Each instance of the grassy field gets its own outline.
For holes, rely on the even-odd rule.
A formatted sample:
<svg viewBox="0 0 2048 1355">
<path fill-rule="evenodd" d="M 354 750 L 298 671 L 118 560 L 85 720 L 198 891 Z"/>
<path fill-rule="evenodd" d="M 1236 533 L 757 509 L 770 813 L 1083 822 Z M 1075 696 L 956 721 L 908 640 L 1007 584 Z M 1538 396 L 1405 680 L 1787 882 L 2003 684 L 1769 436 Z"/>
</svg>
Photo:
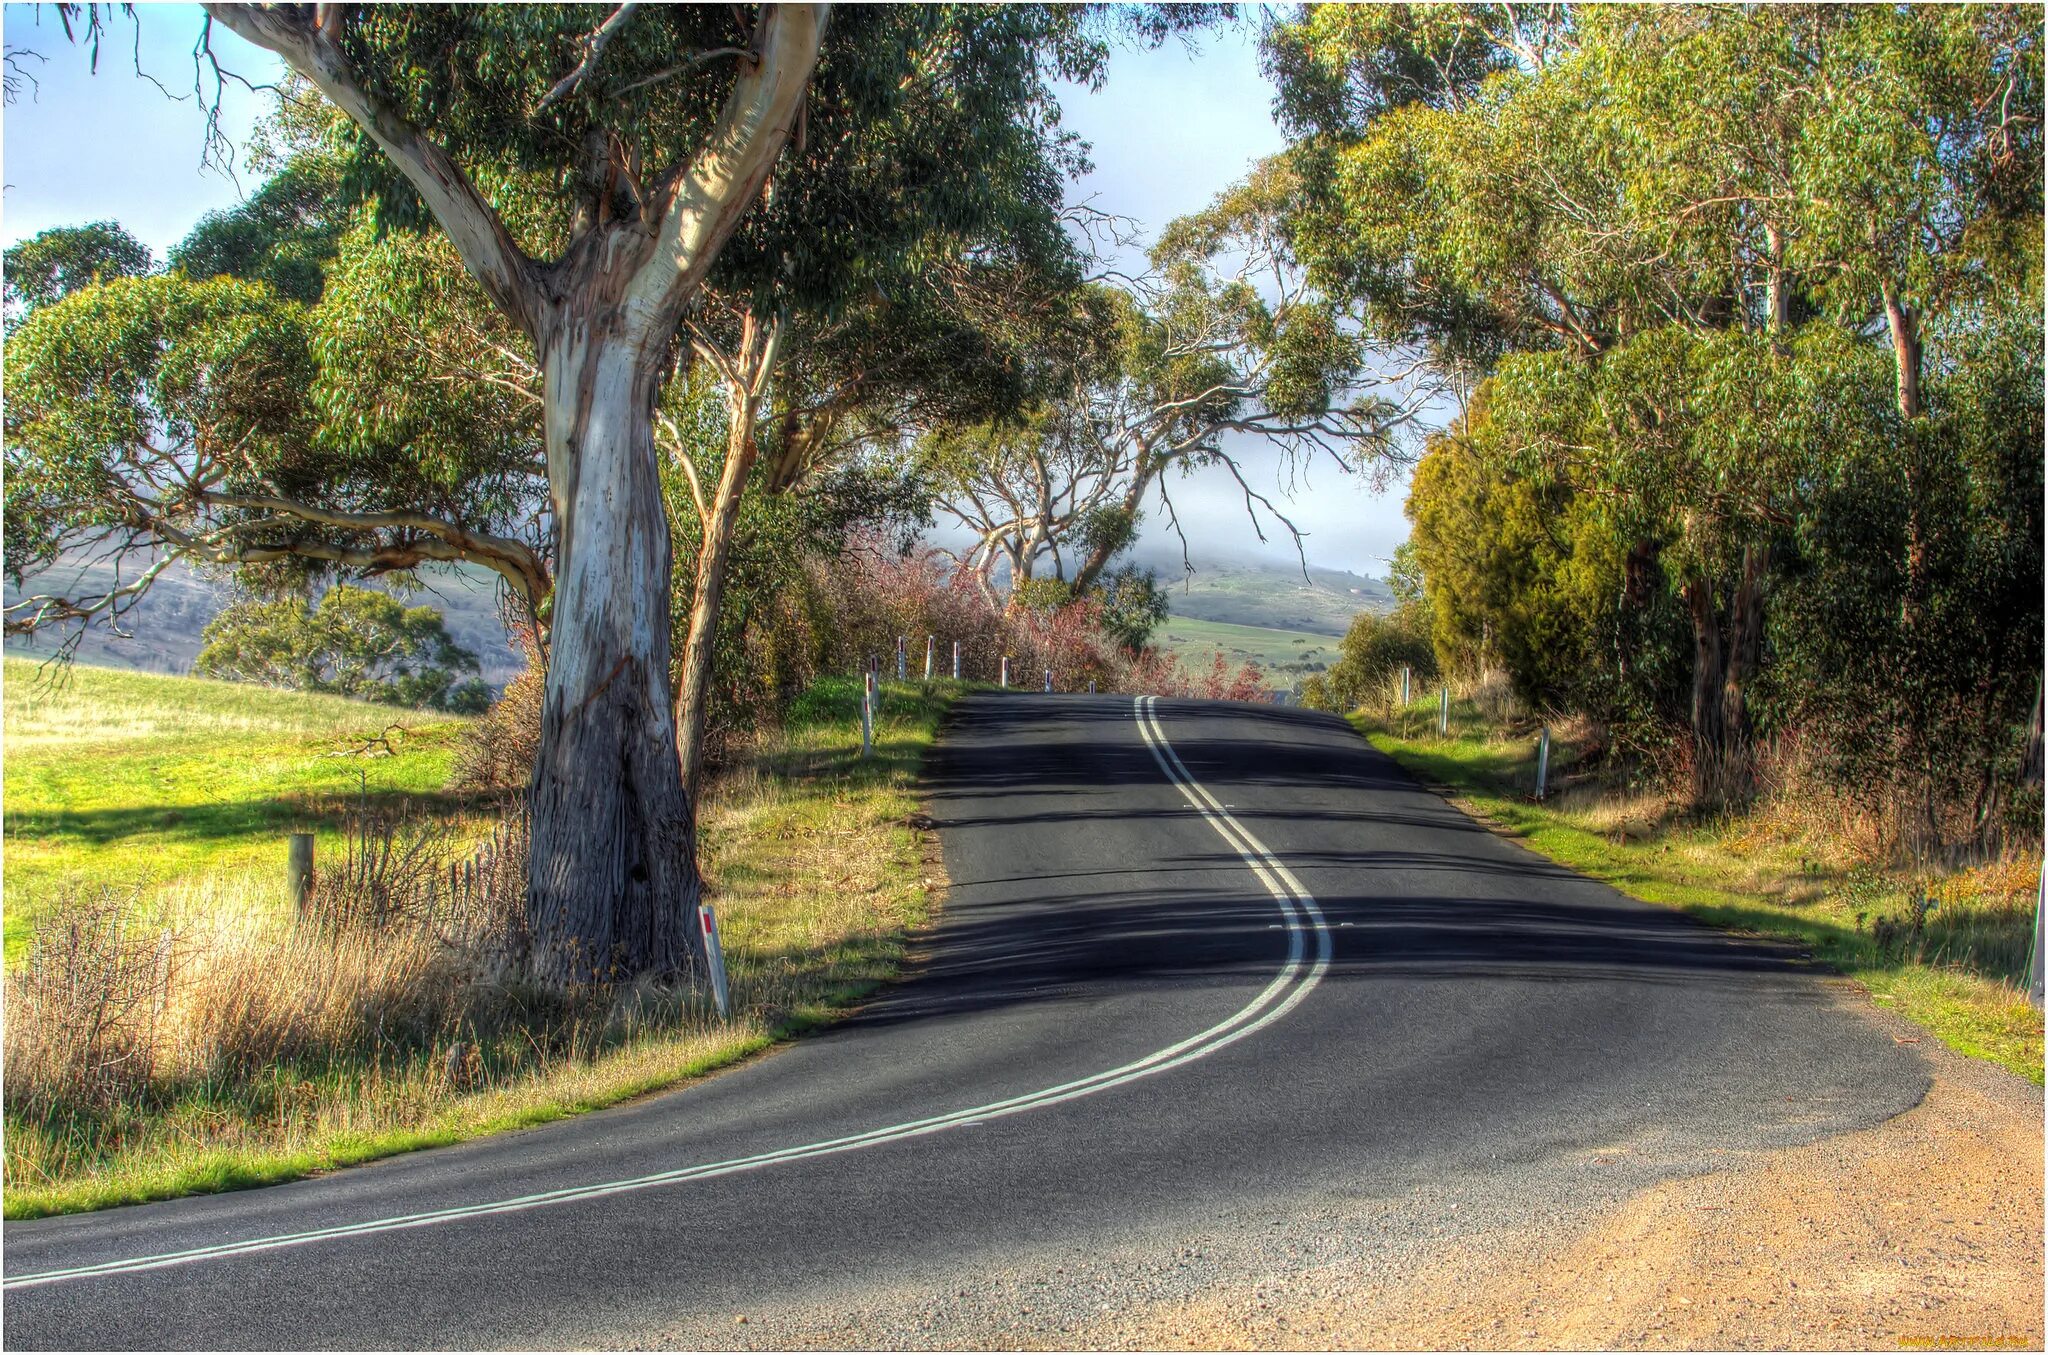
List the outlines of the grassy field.
<svg viewBox="0 0 2048 1355">
<path fill-rule="evenodd" d="M 1300 631 L 1265 628 L 1171 616 L 1154 633 L 1153 642 L 1173 652 L 1192 667 L 1205 668 L 1219 650 L 1233 663 L 1249 661 L 1258 665 L 1275 685 L 1286 687 L 1301 676 L 1327 667 L 1337 656 L 1337 637 Z"/>
<path fill-rule="evenodd" d="M 4 669 L 5 829 L 4 917 L 7 961 L 17 961 L 34 920 L 65 899 L 112 889 L 160 898 L 197 888 L 220 889 L 283 903 L 287 832 L 316 831 L 316 856 L 339 845 L 339 808 L 365 798 L 386 804 L 401 800 L 444 813 L 456 813 L 460 802 L 442 794 L 462 721 L 339 698 L 77 665 L 61 670 L 10 657 Z"/>
<path fill-rule="evenodd" d="M 1371 742 L 1422 778 L 1449 789 L 1462 806 L 1551 859 L 1648 902 L 1672 906 L 1723 928 L 1796 941 L 1821 962 L 1865 986 L 1877 1002 L 1924 1026 L 1956 1050 L 2000 1064 L 2038 1084 L 2043 1081 L 2043 1020 L 2020 991 L 2030 951 L 2041 859 L 2037 852 L 1932 879 L 1858 860 L 1819 806 L 1771 805 L 1750 816 L 1701 822 L 1677 810 L 1660 794 L 1621 791 L 1576 768 L 1570 739 L 1553 740 L 1549 796 L 1534 800 L 1535 738 L 1533 729 L 1508 735 L 1465 701 L 1454 702 L 1450 737 L 1437 738 L 1437 703 L 1431 699 L 1389 719 L 1359 713 L 1351 718 Z"/>
<path fill-rule="evenodd" d="M 9 984 L 4 1216 L 11 1219 L 274 1182 L 417 1148 L 547 1121 L 703 1075 L 824 1020 L 896 972 L 910 932 L 926 922 L 941 877 L 929 832 L 917 828 L 917 771 L 956 690 L 952 684 L 886 684 L 875 757 L 858 756 L 857 685 L 840 679 L 813 688 L 783 729 L 718 778 L 698 806 L 702 863 L 723 936 L 735 1006 L 731 1021 L 718 1020 L 694 993 L 641 986 L 561 997 L 538 994 L 446 950 L 426 928 L 347 936 L 292 923 L 265 900 L 273 862 L 253 877 L 236 864 L 282 824 L 254 793 L 189 797 L 222 816 L 155 825 L 146 769 L 124 769 L 128 832 L 70 830 L 46 849 L 76 881 L 123 882 L 156 867 L 134 859 L 174 846 L 188 875 L 224 869 L 210 922 L 187 912 L 159 943 L 156 920 L 84 922 L 90 963 L 62 970 L 68 926 L 44 930 L 22 973 L 61 972 L 57 985 Z M 56 825 L 90 784 L 61 780 L 63 762 L 86 762 L 98 750 L 177 773 L 180 741 L 233 742 L 241 759 L 287 770 L 321 757 L 362 715 L 350 706 L 241 689 L 193 691 L 189 680 L 80 673 L 97 697 L 45 697 L 17 752 L 10 683 L 9 771 L 22 754 L 46 760 L 36 795 L 42 826 Z M 32 1088 L 68 1076 L 65 1003 L 78 1001 L 74 972 L 121 974 L 138 969 L 169 993 L 117 1051 L 123 1078 L 34 1098 Z M 9 778 L 8 911 L 13 934 L 14 852 L 41 846 L 16 819 Z M 446 751 L 419 754 L 390 784 L 430 788 Z"/>
</svg>

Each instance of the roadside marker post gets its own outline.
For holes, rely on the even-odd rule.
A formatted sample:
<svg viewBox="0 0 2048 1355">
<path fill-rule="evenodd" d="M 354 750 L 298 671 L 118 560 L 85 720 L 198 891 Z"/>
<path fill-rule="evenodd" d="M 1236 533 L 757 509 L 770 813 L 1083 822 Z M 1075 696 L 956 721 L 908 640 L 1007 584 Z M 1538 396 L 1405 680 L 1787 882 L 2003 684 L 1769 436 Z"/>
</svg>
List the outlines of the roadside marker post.
<svg viewBox="0 0 2048 1355">
<path fill-rule="evenodd" d="M 961 643 L 956 640 L 952 645 L 952 679 L 956 681 L 960 680 L 962 668 L 961 663 Z"/>
<path fill-rule="evenodd" d="M 928 634 L 924 666 L 924 680 L 928 682 L 933 678 L 934 669 L 936 636 Z"/>
<path fill-rule="evenodd" d="M 1087 690 L 1090 695 L 1096 694 L 1096 684 L 1095 680 L 1091 679 L 1088 684 Z"/>
<path fill-rule="evenodd" d="M 1448 733 L 1449 703 L 1448 688 L 1447 684 L 1440 688 L 1440 706 L 1439 733 L 1440 737 L 1447 737 Z"/>
<path fill-rule="evenodd" d="M 2048 864 L 2044 864 L 2041 887 L 2037 897 L 2037 909 L 2029 961 L 2027 995 L 2035 1009 L 2042 1009 L 2044 1002 L 2043 909 L 2048 906 Z"/>
<path fill-rule="evenodd" d="M 1044 670 L 1044 676 L 1043 691 L 1050 694 L 1053 690 L 1052 671 L 1049 667 Z"/>
<path fill-rule="evenodd" d="M 722 954 L 722 947 L 713 909 L 709 904 L 700 904 L 699 913 L 706 954 L 718 1013 L 722 1021 L 730 1018 L 729 986 Z"/>
<path fill-rule="evenodd" d="M 1401 671 L 1401 703 L 1404 708 L 1410 704 L 1411 698 L 1411 687 L 1412 667 L 1404 665 Z"/>
<path fill-rule="evenodd" d="M 876 688 L 876 675 L 871 671 L 864 675 L 864 687 L 861 710 L 862 757 L 868 756 L 872 753 Z"/>
<path fill-rule="evenodd" d="M 900 683 L 906 679 L 907 658 L 906 652 L 907 646 L 907 637 L 899 635 L 897 639 L 896 652 L 896 678 Z"/>
<path fill-rule="evenodd" d="M 1539 740 L 1535 796 L 1539 801 L 1545 798 L 1550 745 L 1550 733 L 1547 724 L 1541 727 Z"/>
<path fill-rule="evenodd" d="M 1010 668 L 1010 657 L 1006 655 L 1001 658 L 1000 671 L 1000 686 L 1005 689 L 1009 688 Z"/>
</svg>

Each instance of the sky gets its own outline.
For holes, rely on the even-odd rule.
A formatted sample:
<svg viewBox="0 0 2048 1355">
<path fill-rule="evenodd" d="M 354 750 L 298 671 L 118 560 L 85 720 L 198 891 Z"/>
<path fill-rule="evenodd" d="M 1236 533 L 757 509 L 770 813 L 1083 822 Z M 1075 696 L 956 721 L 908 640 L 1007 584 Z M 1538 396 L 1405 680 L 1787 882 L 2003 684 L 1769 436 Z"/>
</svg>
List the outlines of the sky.
<svg viewBox="0 0 2048 1355">
<path fill-rule="evenodd" d="M 194 48 L 204 23 L 196 5 L 142 4 L 138 23 L 113 18 L 94 75 L 84 51 L 66 42 L 52 6 L 5 5 L 4 34 L 8 49 L 29 48 L 46 59 L 20 63 L 34 79 L 0 115 L 0 242 L 11 244 L 51 226 L 116 219 L 160 256 L 208 211 L 232 206 L 256 181 L 201 167 L 206 115 L 194 93 Z M 1175 217 L 1201 208 L 1284 141 L 1271 116 L 1271 87 L 1259 69 L 1255 35 L 1240 28 L 1207 34 L 1194 50 L 1175 40 L 1154 51 L 1122 50 L 1114 56 L 1100 92 L 1069 88 L 1062 97 L 1066 125 L 1090 143 L 1094 171 L 1071 189 L 1072 198 L 1136 220 L 1149 239 Z M 1239 445 L 1254 487 L 1268 494 L 1308 535 L 1306 553 L 1313 564 L 1382 576 L 1393 548 L 1406 536 L 1399 482 L 1379 490 L 1326 465 L 1295 484 L 1282 479 L 1276 455 L 1246 439 Z M 1195 557 L 1294 559 L 1292 546 L 1270 521 L 1263 547 L 1244 513 L 1242 494 L 1219 468 L 1169 485 Z M 224 67 L 259 84 L 277 70 L 275 59 L 216 27 L 211 39 Z M 222 131 L 239 144 L 266 107 L 263 97 L 229 84 L 222 99 Z M 1173 540 L 1154 504 L 1143 533 L 1149 545 Z"/>
</svg>

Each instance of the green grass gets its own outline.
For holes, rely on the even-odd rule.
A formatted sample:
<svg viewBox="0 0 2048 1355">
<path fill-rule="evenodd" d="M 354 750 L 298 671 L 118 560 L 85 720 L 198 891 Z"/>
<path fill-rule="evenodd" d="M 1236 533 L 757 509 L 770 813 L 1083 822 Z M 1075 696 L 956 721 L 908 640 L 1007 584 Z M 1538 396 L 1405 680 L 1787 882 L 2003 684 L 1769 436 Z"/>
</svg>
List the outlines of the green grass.
<svg viewBox="0 0 2048 1355">
<path fill-rule="evenodd" d="M 402 1152 L 545 1122 L 678 1084 L 730 1064 L 830 1019 L 898 971 L 912 932 L 927 923 L 942 879 L 929 830 L 919 827 L 919 772 L 958 684 L 885 684 L 874 756 L 859 755 L 856 681 L 823 681 L 798 702 L 787 723 L 714 781 L 699 805 L 700 850 L 709 899 L 718 910 L 736 1011 L 728 1023 L 707 1014 L 698 995 L 630 992 L 554 1002 L 482 984 L 425 1034 L 387 1035 L 383 1009 L 400 1016 L 447 979 L 405 968 L 405 939 L 373 936 L 353 947 L 271 927 L 246 936 L 231 928 L 195 951 L 191 980 L 179 978 L 171 1010 L 257 1009 L 324 988 L 363 996 L 308 1011 L 300 1025 L 339 1024 L 323 1044 L 225 1073 L 218 1055 L 188 1053 L 193 1037 L 173 1031 L 164 1073 L 113 1103 L 25 1114 L 11 1057 L 7 1116 L 5 1218 L 17 1219 L 278 1182 Z M 241 736 L 289 747 L 351 711 L 257 692 L 246 705 L 220 693 L 191 702 L 202 720 L 249 721 Z M 477 1066 L 463 1086 L 452 1085 L 446 1072 L 452 1041 L 467 1042 Z M 122 845 L 74 846 L 94 872 L 113 875 Z M 148 701 L 138 716 L 109 705 L 107 724 L 148 723 Z"/>
<path fill-rule="evenodd" d="M 1192 667 L 1205 668 L 1219 650 L 1232 664 L 1249 661 L 1258 665 L 1270 679 L 1281 685 L 1309 671 L 1321 671 L 1337 658 L 1338 637 L 1301 631 L 1265 628 L 1174 616 L 1167 619 L 1154 633 L 1153 642 L 1175 653 Z"/>
<path fill-rule="evenodd" d="M 364 796 L 451 812 L 459 802 L 443 794 L 462 720 L 334 697 L 275 691 L 253 686 L 74 665 L 63 670 L 9 657 L 4 665 L 5 839 L 4 907 L 6 960 L 15 962 L 36 919 L 61 901 L 109 889 L 153 893 L 247 874 L 283 903 L 287 832 L 316 831 L 316 854 L 337 848 L 342 808 Z"/>
<path fill-rule="evenodd" d="M 1932 880 L 1862 862 L 1809 806 L 1767 805 L 1750 815 L 1701 821 L 1676 810 L 1655 793 L 1615 788 L 1574 765 L 1575 750 L 1567 739 L 1553 742 L 1549 797 L 1534 800 L 1535 730 L 1507 733 L 1483 719 L 1469 702 L 1454 702 L 1451 736 L 1439 739 L 1434 699 L 1386 717 L 1359 712 L 1351 720 L 1373 743 L 1415 774 L 1451 791 L 1462 806 L 1550 859 L 1647 902 L 1670 906 L 1725 929 L 1797 942 L 1823 964 L 1862 984 L 1877 1002 L 1914 1021 L 1960 1052 L 1994 1062 L 2039 1084 L 2043 1081 L 2043 1017 L 2019 991 L 2029 956 L 2040 859 L 2036 854 Z M 1938 899 L 1918 936 L 1886 937 L 1879 933 L 1905 927 L 1916 886 Z"/>
</svg>

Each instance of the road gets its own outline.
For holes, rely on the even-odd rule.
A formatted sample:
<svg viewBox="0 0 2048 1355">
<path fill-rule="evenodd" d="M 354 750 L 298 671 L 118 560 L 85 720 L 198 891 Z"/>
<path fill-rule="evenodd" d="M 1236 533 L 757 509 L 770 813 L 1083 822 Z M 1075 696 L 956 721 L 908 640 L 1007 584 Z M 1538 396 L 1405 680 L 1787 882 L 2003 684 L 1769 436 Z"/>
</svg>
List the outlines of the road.
<svg viewBox="0 0 2048 1355">
<path fill-rule="evenodd" d="M 5 1343 L 14 1348 L 605 1345 L 977 1267 L 1045 1248 L 1092 1248 L 1160 1238 L 1318 1193 L 1394 1199 L 1437 1183 L 1544 1208 L 1590 1151 L 1622 1143 L 1644 1179 L 1699 1169 L 1731 1151 L 1798 1143 L 1898 1114 L 1925 1092 L 1924 1066 L 1785 950 L 1721 934 L 1578 877 L 1471 823 L 1332 718 L 1300 710 L 1219 703 L 997 694 L 965 700 L 933 760 L 930 802 L 952 884 L 944 914 L 914 972 L 839 1026 L 695 1087 L 553 1125 L 278 1187 L 4 1227 Z"/>
</svg>

